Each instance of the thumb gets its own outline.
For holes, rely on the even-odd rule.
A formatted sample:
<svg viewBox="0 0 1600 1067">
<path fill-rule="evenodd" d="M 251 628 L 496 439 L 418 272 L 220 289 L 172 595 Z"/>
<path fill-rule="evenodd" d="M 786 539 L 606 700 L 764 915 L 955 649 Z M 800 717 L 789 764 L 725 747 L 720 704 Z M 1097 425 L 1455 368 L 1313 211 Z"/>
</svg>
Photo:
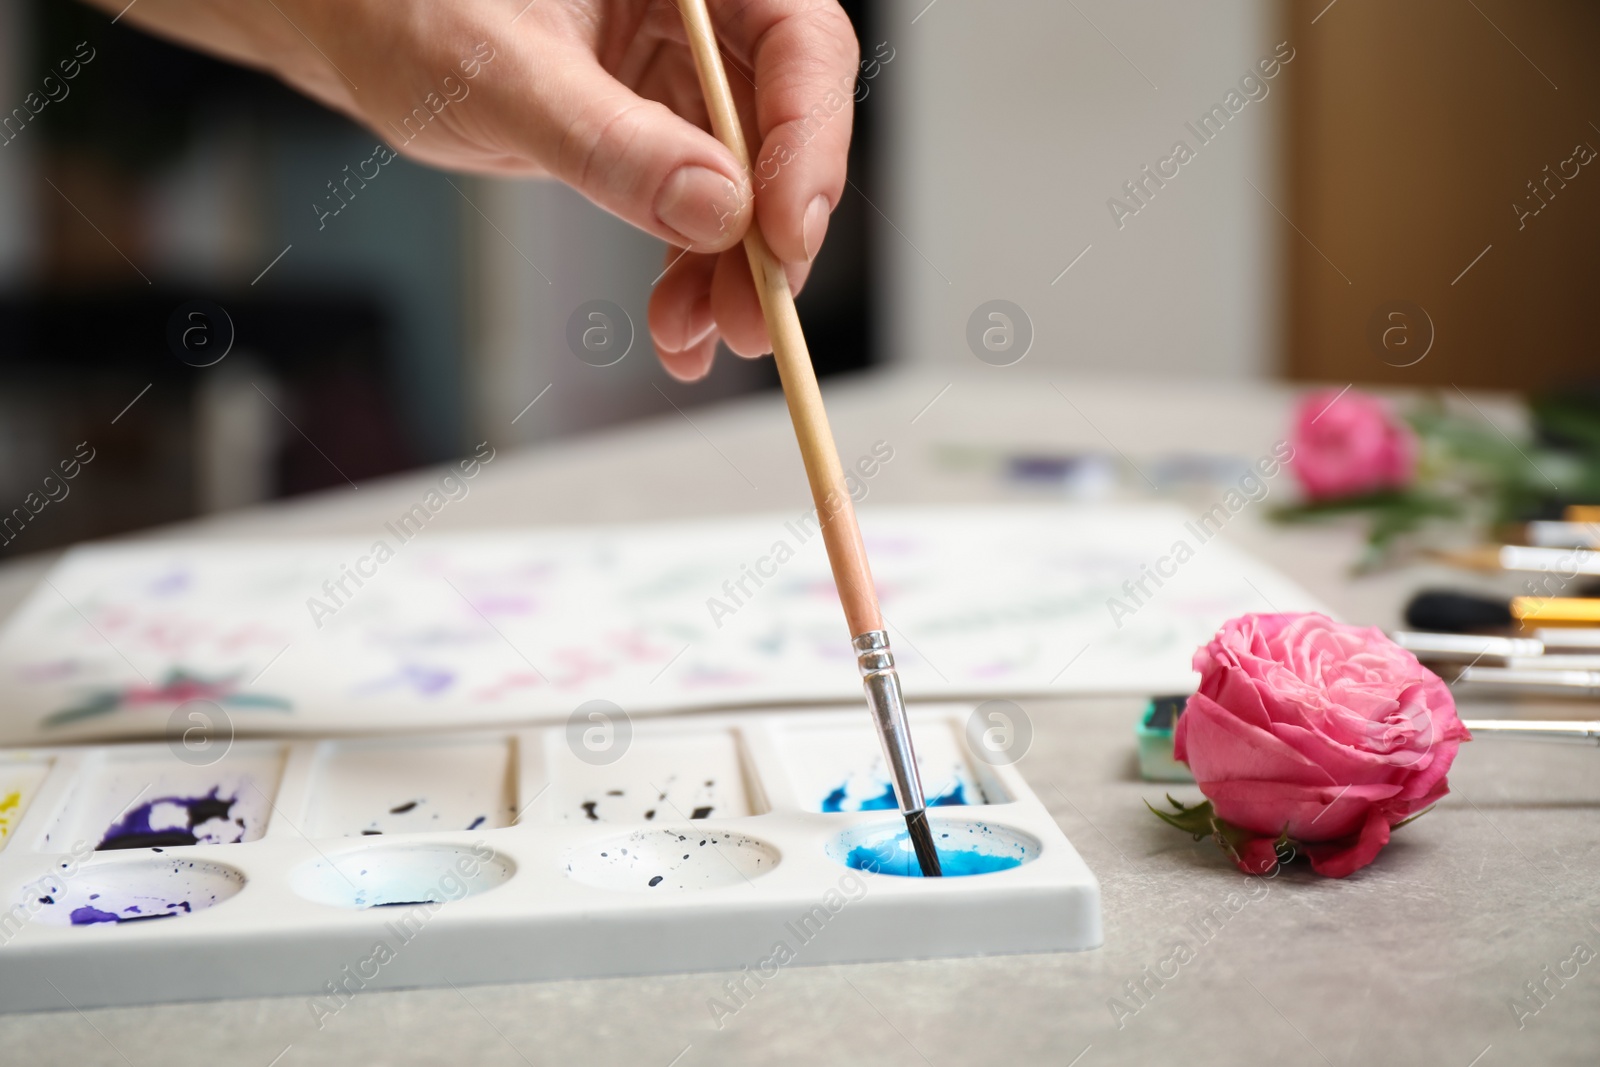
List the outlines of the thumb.
<svg viewBox="0 0 1600 1067">
<path fill-rule="evenodd" d="M 598 65 L 591 54 L 579 53 L 542 71 L 535 95 L 535 153 L 546 169 L 602 207 L 639 228 L 672 243 L 705 252 L 721 251 L 738 243 L 751 220 L 753 198 L 748 176 L 724 145 L 660 103 L 639 97 Z M 523 96 L 519 107 L 526 110 L 528 97 Z"/>
</svg>

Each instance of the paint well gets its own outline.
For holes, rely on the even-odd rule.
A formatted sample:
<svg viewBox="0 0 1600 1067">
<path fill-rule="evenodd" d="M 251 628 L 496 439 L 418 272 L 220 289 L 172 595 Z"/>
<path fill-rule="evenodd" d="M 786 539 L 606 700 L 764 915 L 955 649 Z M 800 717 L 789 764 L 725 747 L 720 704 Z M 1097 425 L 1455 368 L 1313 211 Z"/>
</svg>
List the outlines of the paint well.
<svg viewBox="0 0 1600 1067">
<path fill-rule="evenodd" d="M 117 926 L 178 918 L 205 910 L 235 895 L 245 884 L 245 875 L 231 867 L 208 862 L 187 860 L 177 856 L 149 855 L 79 865 L 71 861 L 59 862 L 51 873 L 29 884 L 14 899 L 13 915 L 19 910 L 43 926 Z"/>
<path fill-rule="evenodd" d="M 898 809 L 897 802 L 877 738 L 868 725 L 856 727 L 797 727 L 784 731 L 781 747 L 801 804 L 809 810 L 833 813 Z M 928 807 L 954 807 L 1006 802 L 1007 798 L 998 783 L 976 773 L 949 721 L 925 720 L 914 726 L 914 739 L 924 794 Z"/>
<path fill-rule="evenodd" d="M 67 852 L 83 841 L 103 850 L 241 843 L 261 838 L 269 821 L 285 754 L 281 745 L 237 744 L 210 766 L 190 766 L 163 745 L 144 745 L 99 751 L 80 768 L 66 804 L 45 838 L 46 849 Z"/>
<path fill-rule="evenodd" d="M 747 774 L 738 736 L 734 731 L 661 732 L 639 727 L 622 756 L 611 763 L 590 764 L 571 752 L 565 732 L 552 732 L 552 784 L 548 810 L 560 821 L 591 823 L 627 822 L 680 824 L 685 821 L 742 817 L 759 813 L 746 786 Z"/>
<path fill-rule="evenodd" d="M 1030 834 L 992 823 L 929 819 L 944 877 L 962 877 L 995 873 L 1020 866 L 1037 858 L 1041 845 Z M 830 858 L 851 868 L 902 877 L 921 877 L 921 871 L 903 822 L 895 821 L 856 827 L 839 834 L 826 850 Z"/>
<path fill-rule="evenodd" d="M 242 839 L 247 829 L 243 814 L 235 814 L 235 809 L 243 807 L 237 794 L 224 796 L 222 787 L 216 786 L 202 796 L 165 796 L 136 804 L 107 828 L 96 849 L 107 850 L 235 843 Z"/>
<path fill-rule="evenodd" d="M 834 788 L 823 800 L 821 810 L 825 813 L 850 811 L 897 810 L 898 804 L 893 785 L 885 780 L 881 793 L 851 798 L 849 791 L 851 782 L 847 781 Z M 967 804 L 965 785 L 958 781 L 953 781 L 942 793 L 925 798 L 926 807 L 963 806 Z"/>
<path fill-rule="evenodd" d="M 428 832 L 491 829 L 510 825 L 516 815 L 513 776 L 513 744 L 507 737 L 469 740 L 403 740 L 328 742 L 319 746 L 307 833 L 316 838 L 371 837 Z"/>
<path fill-rule="evenodd" d="M 0 849 L 5 848 L 25 814 L 33 798 L 49 771 L 51 763 L 48 759 L 32 760 L 25 758 L 0 762 Z"/>
<path fill-rule="evenodd" d="M 645 893 L 668 893 L 711 889 L 747 883 L 776 867 L 781 854 L 770 844 L 741 834 L 720 830 L 704 830 L 688 827 L 643 830 L 570 849 L 562 866 L 575 881 L 600 888 Z"/>
<path fill-rule="evenodd" d="M 516 871 L 512 862 L 481 843 L 473 846 L 377 844 L 371 847 L 353 849 L 303 864 L 289 875 L 291 888 L 300 896 L 320 904 L 355 909 L 422 906 L 430 910 L 492 889 L 510 880 Z"/>
</svg>

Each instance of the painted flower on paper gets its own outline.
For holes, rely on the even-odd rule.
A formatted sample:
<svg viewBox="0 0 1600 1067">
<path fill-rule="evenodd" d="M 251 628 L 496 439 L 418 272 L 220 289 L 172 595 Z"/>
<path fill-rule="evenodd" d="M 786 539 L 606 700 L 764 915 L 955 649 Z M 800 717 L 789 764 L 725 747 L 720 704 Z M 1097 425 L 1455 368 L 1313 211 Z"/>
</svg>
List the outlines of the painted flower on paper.
<svg viewBox="0 0 1600 1067">
<path fill-rule="evenodd" d="M 1294 456 L 1290 466 L 1309 498 L 1319 502 L 1407 488 L 1414 480 L 1419 449 L 1416 435 L 1385 401 L 1352 389 L 1340 390 L 1316 391 L 1302 398 L 1295 415 L 1292 437 Z"/>
<path fill-rule="evenodd" d="M 81 720 L 110 714 L 119 710 L 146 707 L 165 709 L 196 699 L 203 699 L 234 707 L 281 711 L 292 711 L 292 703 L 285 698 L 263 694 L 241 693 L 238 677 L 210 679 L 175 666 L 160 683 L 155 685 L 139 684 L 118 688 L 104 688 L 93 691 L 78 703 L 50 714 L 42 721 L 45 727 L 54 727 Z"/>
<path fill-rule="evenodd" d="M 1198 836 L 1212 833 L 1244 872 L 1264 875 L 1275 867 L 1283 844 L 1306 856 L 1320 874 L 1342 878 L 1372 862 L 1396 828 L 1448 793 L 1447 774 L 1461 742 L 1470 739 L 1444 682 L 1376 628 L 1345 625 L 1316 613 L 1248 615 L 1229 621 L 1193 658 L 1202 682 L 1178 721 L 1173 754 L 1189 764 L 1207 803 L 1157 815 Z"/>
</svg>

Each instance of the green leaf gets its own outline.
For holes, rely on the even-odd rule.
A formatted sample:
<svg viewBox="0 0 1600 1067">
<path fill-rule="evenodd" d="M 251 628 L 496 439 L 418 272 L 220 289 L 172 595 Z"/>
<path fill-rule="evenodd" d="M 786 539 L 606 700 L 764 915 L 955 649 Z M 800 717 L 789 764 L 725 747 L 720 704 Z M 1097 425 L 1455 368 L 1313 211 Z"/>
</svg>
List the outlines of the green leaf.
<svg viewBox="0 0 1600 1067">
<path fill-rule="evenodd" d="M 1216 832 L 1215 819 L 1210 801 L 1188 808 L 1169 796 L 1166 798 L 1178 809 L 1176 813 L 1165 812 L 1156 808 L 1146 800 L 1146 805 L 1153 814 L 1175 828 L 1190 834 L 1197 840 Z"/>
</svg>

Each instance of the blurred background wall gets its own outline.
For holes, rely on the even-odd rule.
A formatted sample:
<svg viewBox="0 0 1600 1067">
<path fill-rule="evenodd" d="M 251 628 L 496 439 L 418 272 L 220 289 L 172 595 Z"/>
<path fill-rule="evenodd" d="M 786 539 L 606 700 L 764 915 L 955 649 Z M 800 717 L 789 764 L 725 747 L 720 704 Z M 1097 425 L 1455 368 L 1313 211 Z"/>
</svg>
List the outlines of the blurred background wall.
<svg viewBox="0 0 1600 1067">
<path fill-rule="evenodd" d="M 1299 65 L 1290 137 L 1280 150 L 1288 161 L 1295 217 L 1309 239 L 1289 241 L 1291 328 L 1282 366 L 1295 377 L 1531 390 L 1600 382 L 1595 311 L 1600 262 L 1600 165 L 1580 161 L 1600 147 L 1600 5 L 1580 0 L 1407 0 L 1343 0 L 1314 26 L 1314 42 Z M 1400 303 L 1410 305 L 1411 347 L 1373 347 Z M 1410 362 L 1430 339 L 1428 358 Z"/>
<path fill-rule="evenodd" d="M 1577 144 L 1600 145 L 1594 62 L 1600 15 L 1582 0 L 1212 0 L 852 0 L 862 54 L 851 178 L 800 306 L 821 373 L 977 366 L 967 337 L 987 301 L 1009 301 L 1033 337 L 1027 365 L 1043 372 L 1235 380 L 1275 377 L 1514 388 L 1577 382 L 1596 373 L 1590 337 L 1600 178 L 1572 160 Z M 396 159 L 349 198 L 332 188 L 376 152 L 379 138 L 262 77 L 174 48 L 69 0 L 12 0 L 0 14 L 0 511 L 20 502 L 47 470 L 87 440 L 98 457 L 74 484 L 95 506 L 47 509 L 0 552 L 12 554 L 360 481 L 461 454 L 485 438 L 501 445 L 550 440 L 777 386 L 770 364 L 722 355 L 710 380 L 684 387 L 659 370 L 644 332 L 644 308 L 665 251 L 559 185 L 461 178 Z M 619 310 L 632 347 L 616 366 L 593 367 L 571 351 L 568 325 L 600 300 Z M 15 109 L 64 63 L 77 65 L 66 94 L 35 113 Z M 204 322 L 198 349 L 172 340 L 192 321 Z M 1425 331 L 1431 357 L 1409 365 Z M 1552 183 L 1543 167 L 1580 169 Z M 197 367 L 227 341 L 226 359 Z"/>
<path fill-rule="evenodd" d="M 965 336 L 968 318 L 984 301 L 1007 299 L 1030 318 L 1035 339 L 1027 360 L 1047 367 L 1110 373 L 1250 377 L 1276 370 L 1283 284 L 1274 202 L 1282 202 L 1279 133 L 1288 120 L 1283 84 L 1298 58 L 1265 79 L 1255 65 L 1285 39 L 1279 6 L 1264 0 L 1182 0 L 1015 2 L 896 0 L 884 32 L 898 52 L 884 83 L 894 114 L 880 148 L 888 175 L 879 223 L 887 227 L 884 281 L 892 310 L 883 341 L 891 357 L 930 365 L 973 360 Z M 1200 120 L 1249 74 L 1257 74 L 1263 95 L 1225 118 L 1209 145 L 1184 125 L 1208 133 Z M 1181 140 L 1196 154 L 1191 161 L 1158 169 Z"/>
</svg>

